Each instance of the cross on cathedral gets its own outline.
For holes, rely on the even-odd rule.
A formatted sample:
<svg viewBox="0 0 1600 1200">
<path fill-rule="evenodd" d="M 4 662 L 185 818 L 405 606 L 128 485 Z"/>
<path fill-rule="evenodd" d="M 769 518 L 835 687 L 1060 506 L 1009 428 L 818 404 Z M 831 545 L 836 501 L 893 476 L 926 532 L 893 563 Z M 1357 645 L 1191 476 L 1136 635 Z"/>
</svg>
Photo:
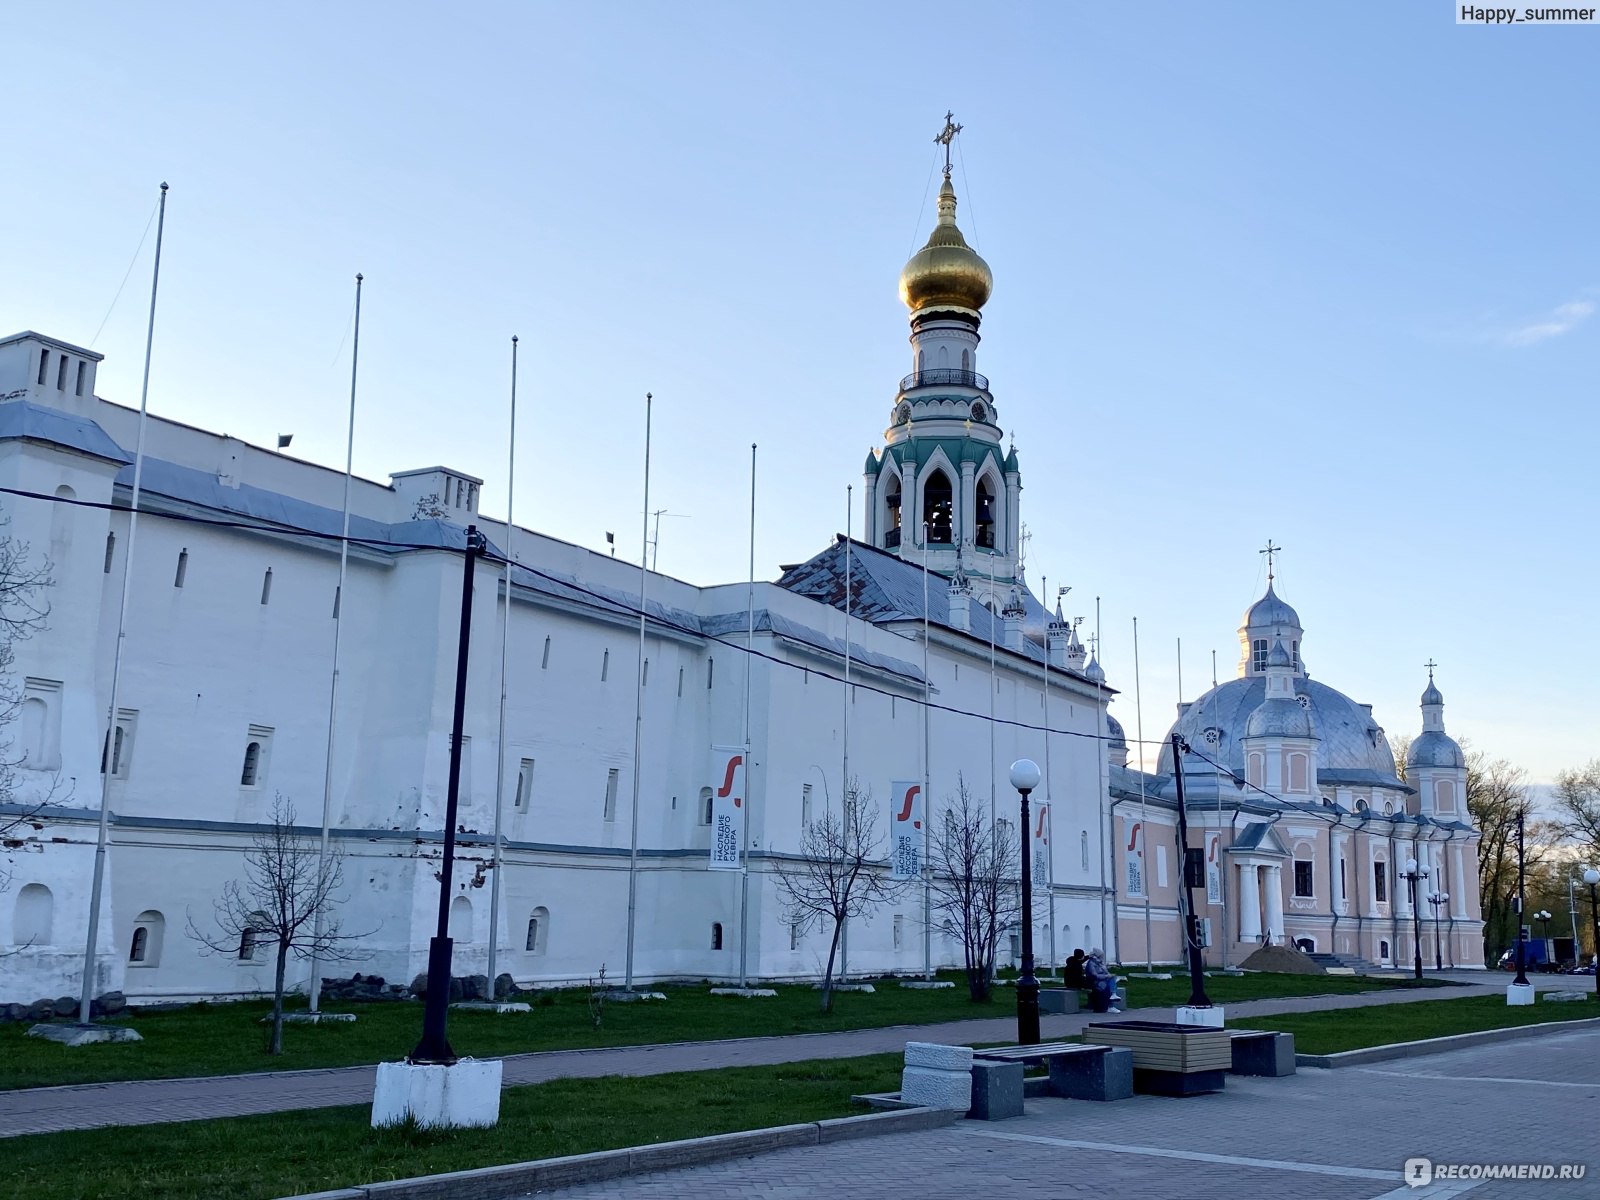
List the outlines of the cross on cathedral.
<svg viewBox="0 0 1600 1200">
<path fill-rule="evenodd" d="M 1092 633 L 1085 639 L 1087 641 L 1091 655 L 1092 656 L 1096 653 L 1099 640 L 1098 634 Z"/>
<path fill-rule="evenodd" d="M 1274 579 L 1274 555 L 1284 548 L 1275 544 L 1270 538 L 1265 548 L 1258 552 L 1267 556 L 1268 582 L 1270 587 Z"/>
<path fill-rule="evenodd" d="M 952 171 L 950 149 L 956 135 L 962 131 L 963 126 L 953 122 L 953 111 L 947 111 L 945 125 L 939 135 L 934 139 L 936 143 L 943 145 L 945 161 L 943 171 L 945 179 L 949 179 Z"/>
<path fill-rule="evenodd" d="M 1430 683 L 1433 682 L 1434 674 L 1434 670 L 1437 665 L 1436 662 L 1430 659 L 1425 665 L 1429 672 L 1429 677 Z"/>
</svg>

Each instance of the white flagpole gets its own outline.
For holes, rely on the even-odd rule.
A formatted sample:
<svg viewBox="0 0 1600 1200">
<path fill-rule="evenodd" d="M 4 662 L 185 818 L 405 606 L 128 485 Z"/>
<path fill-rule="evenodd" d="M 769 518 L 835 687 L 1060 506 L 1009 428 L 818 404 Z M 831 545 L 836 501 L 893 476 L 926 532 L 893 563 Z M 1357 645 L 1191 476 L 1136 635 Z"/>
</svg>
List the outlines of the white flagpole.
<svg viewBox="0 0 1600 1200">
<path fill-rule="evenodd" d="M 1115 895 L 1115 878 L 1108 891 L 1108 830 L 1113 820 L 1109 805 L 1109 770 L 1107 746 L 1109 730 L 1103 684 L 1096 682 L 1097 706 L 1100 712 L 1096 750 L 1098 774 L 1097 794 L 1100 889 L 1101 897 L 1100 911 L 1101 945 L 1118 963 L 1122 961 L 1120 950 L 1120 916 L 1117 912 L 1115 899 L 1111 899 L 1112 919 L 1109 923 L 1107 915 L 1108 898 Z M 1101 622 L 1101 598 L 1097 596 L 1095 602 L 1096 623 L 1094 638 L 1097 652 L 1103 658 L 1104 651 Z M 1114 948 L 1109 933 L 1116 933 L 1116 944 Z M 1102 660 L 1099 664 L 1103 675 L 1104 665 Z"/>
<path fill-rule="evenodd" d="M 147 401 L 168 183 L 160 184 L 158 232 L 155 250 L 130 509 L 128 540 L 119 603 L 117 639 L 114 649 L 110 688 L 108 724 L 103 753 L 100 803 L 78 1022 L 86 1026 L 91 1020 L 98 938 L 105 869 L 109 845 L 109 791 L 120 758 L 116 735 L 122 658 L 126 634 L 126 621 L 138 521 L 147 423 Z"/>
<path fill-rule="evenodd" d="M 356 292 L 352 348 L 352 370 L 347 427 L 347 454 L 344 484 L 339 566 L 333 615 L 334 624 L 325 757 L 324 784 L 318 862 L 319 874 L 325 871 L 330 839 L 337 700 L 339 683 L 343 601 L 346 588 L 353 466 L 353 447 L 357 375 L 359 358 L 359 325 L 363 277 L 359 272 L 356 276 Z M 318 1013 L 322 978 L 322 961 L 314 946 L 311 961 L 311 976 L 308 988 L 308 1008 L 311 1013 Z M 319 944 L 325 914 L 319 909 L 314 918 L 316 939 Z"/>
<path fill-rule="evenodd" d="M 1139 835 L 1141 848 L 1149 848 L 1149 839 L 1145 790 L 1146 786 L 1144 753 L 1145 747 L 1142 731 L 1142 696 L 1140 686 L 1140 668 L 1137 617 L 1133 617 L 1133 642 L 1135 665 L 1136 705 L 1136 726 L 1140 748 L 1140 824 Z M 1148 855 L 1143 855 L 1139 866 L 1140 880 L 1144 897 L 1144 912 L 1146 963 L 1147 973 L 1153 970 L 1150 902 L 1151 886 Z"/>
<path fill-rule="evenodd" d="M 749 548 L 749 574 L 747 592 L 747 637 L 745 663 L 743 734 L 745 769 L 746 830 L 741 842 L 740 983 L 741 988 L 747 987 L 748 915 L 749 883 L 748 852 L 750 828 L 753 824 L 750 810 L 751 782 L 751 718 L 754 621 L 756 476 L 757 444 L 751 443 L 751 474 Z"/>
<path fill-rule="evenodd" d="M 929 857 L 931 845 L 932 809 L 930 753 L 931 687 L 929 657 L 930 653 L 928 547 L 929 524 L 925 521 L 922 528 L 922 541 L 923 623 L 922 668 L 924 680 L 922 767 L 924 831 L 923 847 L 924 953 L 924 979 L 931 980 L 933 976 L 931 960 L 931 879 L 932 869 Z"/>
<path fill-rule="evenodd" d="M 1044 731 L 1044 796 L 1047 826 L 1052 818 L 1051 763 L 1051 748 L 1049 708 L 1050 673 L 1051 668 L 1050 637 L 1051 614 L 1048 608 L 1045 612 L 1043 717 Z M 1053 828 L 1047 828 L 1047 855 L 1048 913 L 1050 926 L 1048 939 L 1050 970 L 1054 970 L 1058 962 L 1056 941 L 1055 898 L 1053 875 Z M 1049 598 L 1048 577 L 1041 574 L 1041 588 L 1046 604 Z"/>
<path fill-rule="evenodd" d="M 653 395 L 647 391 L 644 468 L 644 495 L 640 567 L 639 622 L 639 642 L 636 678 L 636 703 L 628 891 L 626 955 L 624 988 L 631 991 L 633 986 L 637 900 L 637 887 L 640 779 L 642 759 L 642 698 L 646 643 L 646 613 L 647 555 L 649 551 L 649 476 Z"/>
<path fill-rule="evenodd" d="M 842 792 L 841 855 L 845 853 L 850 825 L 851 802 L 849 768 L 849 729 L 851 710 L 851 658 L 850 627 L 852 579 L 851 539 L 853 507 L 853 486 L 847 486 L 846 538 L 845 544 L 844 701 L 842 727 Z M 848 975 L 848 918 L 841 922 L 840 980 L 846 980 Z"/>
<path fill-rule="evenodd" d="M 497 748 L 498 756 L 490 886 L 490 935 L 487 966 L 491 1001 L 495 999 L 500 902 L 501 898 L 503 795 L 506 776 L 506 736 L 509 657 L 509 629 L 511 614 L 512 575 L 514 524 L 514 489 L 518 336 L 512 335 L 512 348 L 506 528 L 503 550 L 505 557 L 503 582 L 504 602 L 500 650 L 500 688 Z"/>
</svg>

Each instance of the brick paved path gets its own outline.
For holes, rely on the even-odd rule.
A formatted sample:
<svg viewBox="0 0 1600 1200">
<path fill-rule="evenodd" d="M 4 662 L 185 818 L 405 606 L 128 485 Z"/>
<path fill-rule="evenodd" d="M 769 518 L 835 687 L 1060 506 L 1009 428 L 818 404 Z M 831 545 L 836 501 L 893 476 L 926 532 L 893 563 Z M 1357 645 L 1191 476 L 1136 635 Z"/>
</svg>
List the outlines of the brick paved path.
<svg viewBox="0 0 1600 1200">
<path fill-rule="evenodd" d="M 376 1068 L 360 1067 L 26 1089 L 0 1092 L 0 1137 L 54 1131 L 247 1115 L 371 1102 Z M 1014 1037 L 1015 1020 L 1000 1018 L 923 1025 L 722 1041 L 523 1054 L 504 1057 L 504 1082 L 508 1087 L 559 1078 L 655 1074 L 733 1066 L 768 1065 L 818 1058 L 839 1058 L 902 1050 L 907 1039 L 955 1043 L 1002 1042 Z M 1249 1001 L 1226 1005 L 1230 1018 L 1454 998 L 1504 991 L 1504 978 L 1490 976 L 1482 982 L 1396 994 L 1389 992 Z M 1041 1027 L 1046 1038 L 1060 1038 L 1079 1032 L 1092 1016 L 1045 1016 Z M 1172 1020 L 1171 1008 L 1133 1010 L 1126 1016 L 1156 1020 Z M 1136 997 L 1139 980 L 1130 980 L 1130 993 Z"/>
<path fill-rule="evenodd" d="M 686 1196 L 748 1200 L 872 1200 L 908 1196 L 923 1200 L 969 1200 L 973 1197 L 1228 1200 L 1290 1196 L 1321 1200 L 1437 1200 L 1469 1194 L 1471 1200 L 1559 1200 L 1600 1195 L 1600 1147 L 1590 1132 L 1600 1087 L 1600 1031 L 1587 1029 L 1362 1068 L 1305 1071 L 1284 1080 L 1229 1077 L 1224 1093 L 1184 1099 L 1143 1096 L 1113 1104 L 1047 1099 L 1029 1099 L 1023 1118 L 790 1150 L 542 1193 L 566 1200 L 674 1200 Z M 1442 1183 L 1414 1190 L 1401 1184 L 1403 1162 L 1419 1154 L 1440 1162 L 1584 1163 L 1590 1172 L 1582 1182 L 1532 1181 Z"/>
</svg>

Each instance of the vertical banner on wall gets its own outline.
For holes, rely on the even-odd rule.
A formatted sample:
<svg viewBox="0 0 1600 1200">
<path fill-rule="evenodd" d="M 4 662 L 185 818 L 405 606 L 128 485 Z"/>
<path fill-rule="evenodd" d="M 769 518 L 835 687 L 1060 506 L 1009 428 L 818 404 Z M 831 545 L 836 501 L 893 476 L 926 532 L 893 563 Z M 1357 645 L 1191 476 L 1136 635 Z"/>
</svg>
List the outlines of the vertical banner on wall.
<svg viewBox="0 0 1600 1200">
<path fill-rule="evenodd" d="M 737 870 L 742 866 L 740 849 L 744 839 L 746 804 L 746 749 L 741 746 L 719 746 L 712 749 L 709 777 L 712 788 L 712 833 L 709 868 L 713 870 Z"/>
<path fill-rule="evenodd" d="M 1209 833 L 1206 837 L 1206 892 L 1208 903 L 1221 904 L 1221 884 L 1220 833 Z"/>
<path fill-rule="evenodd" d="M 898 880 L 919 878 L 921 871 L 924 819 L 923 791 L 919 781 L 896 781 L 891 783 L 890 844 L 891 877 Z"/>
<path fill-rule="evenodd" d="M 1051 883 L 1049 834 L 1049 806 L 1045 804 L 1036 805 L 1036 811 L 1033 818 L 1034 826 L 1031 837 L 1032 859 L 1032 877 L 1035 887 Z"/>
<path fill-rule="evenodd" d="M 1145 891 L 1144 856 L 1144 831 L 1142 822 L 1125 822 L 1128 835 L 1125 857 L 1127 892 L 1132 895 L 1142 896 Z"/>
</svg>

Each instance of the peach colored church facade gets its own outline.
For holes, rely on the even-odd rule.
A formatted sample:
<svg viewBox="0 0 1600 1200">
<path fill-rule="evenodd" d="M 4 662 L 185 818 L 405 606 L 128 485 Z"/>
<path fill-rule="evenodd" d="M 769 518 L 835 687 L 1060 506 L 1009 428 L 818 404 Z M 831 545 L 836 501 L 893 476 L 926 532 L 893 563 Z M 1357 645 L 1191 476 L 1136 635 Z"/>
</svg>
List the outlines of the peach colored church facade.
<svg viewBox="0 0 1600 1200">
<path fill-rule="evenodd" d="M 1199 851 L 1204 872 L 1193 866 L 1197 912 L 1209 921 L 1208 965 L 1236 965 L 1264 943 L 1296 945 L 1334 965 L 1411 966 L 1420 925 L 1422 959 L 1427 969 L 1484 967 L 1477 869 L 1479 836 L 1465 807 L 1466 765 L 1460 746 L 1444 732 L 1442 696 L 1430 676 L 1421 700 L 1422 724 L 1400 772 L 1372 709 L 1307 676 L 1300 653 L 1303 631 L 1296 611 L 1278 597 L 1270 582 L 1267 593 L 1244 616 L 1238 676 L 1183 706 L 1152 773 L 1128 767 L 1126 745 L 1113 743 L 1109 799 L 1118 916 L 1116 952 L 1124 964 L 1180 962 L 1183 948 L 1178 908 L 1184 867 L 1178 851 L 1176 790 L 1171 733 L 1181 734 L 1189 847 Z"/>
</svg>

